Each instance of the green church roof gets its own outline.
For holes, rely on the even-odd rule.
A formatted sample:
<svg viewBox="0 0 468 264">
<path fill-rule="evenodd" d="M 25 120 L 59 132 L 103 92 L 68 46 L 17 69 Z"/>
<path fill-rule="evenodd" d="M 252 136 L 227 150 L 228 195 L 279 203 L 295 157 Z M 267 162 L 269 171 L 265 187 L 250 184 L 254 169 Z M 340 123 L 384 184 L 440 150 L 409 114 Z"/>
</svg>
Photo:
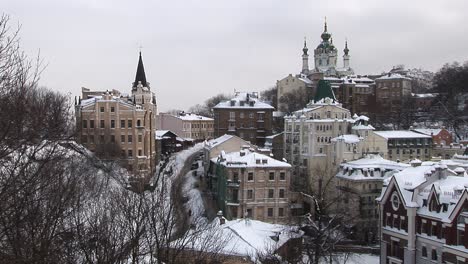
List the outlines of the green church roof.
<svg viewBox="0 0 468 264">
<path fill-rule="evenodd" d="M 315 102 L 319 101 L 328 97 L 329 98 L 334 100 L 335 102 L 336 100 L 336 98 L 329 82 L 324 80 L 319 80 L 318 85 L 314 99 Z"/>
</svg>

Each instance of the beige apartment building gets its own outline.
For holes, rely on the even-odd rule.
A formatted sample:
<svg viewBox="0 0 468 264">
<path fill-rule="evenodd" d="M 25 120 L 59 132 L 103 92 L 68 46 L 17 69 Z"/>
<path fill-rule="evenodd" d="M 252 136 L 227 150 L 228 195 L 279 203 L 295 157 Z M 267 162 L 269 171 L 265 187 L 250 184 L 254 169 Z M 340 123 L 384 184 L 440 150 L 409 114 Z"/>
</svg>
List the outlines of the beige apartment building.
<svg viewBox="0 0 468 264">
<path fill-rule="evenodd" d="M 242 218 L 249 218 L 262 221 L 274 223 L 286 223 L 290 214 L 289 210 L 290 182 L 290 164 L 276 160 L 265 155 L 253 152 L 247 149 L 230 153 L 222 152 L 220 156 L 212 159 L 212 162 L 216 164 L 213 172 L 217 178 L 216 195 L 219 208 L 222 210 L 229 219 Z"/>
<path fill-rule="evenodd" d="M 214 134 L 214 119 L 207 117 L 202 116 L 191 113 L 180 112 L 178 115 L 174 115 L 167 113 L 161 113 L 157 116 L 158 124 L 158 129 L 163 130 L 169 130 L 181 137 L 195 140 L 196 141 L 201 141 L 213 138 Z"/>
<path fill-rule="evenodd" d="M 116 90 L 108 91 L 92 91 L 86 88 L 82 88 L 82 96 L 76 104 L 77 141 L 82 144 L 102 159 L 109 160 L 117 160 L 137 177 L 148 177 L 154 171 L 157 157 L 155 138 L 157 109 L 155 95 L 150 89 L 150 84 L 146 81 L 141 54 L 140 54 L 135 81 L 132 86 L 131 95 L 125 95 Z"/>
<path fill-rule="evenodd" d="M 368 154 L 359 159 L 342 163 L 339 167 L 336 176 L 336 186 L 338 193 L 338 211 L 345 212 L 349 220 L 349 226 L 353 229 L 354 239 L 364 242 L 371 243 L 375 243 L 378 237 L 379 213 L 376 199 L 380 196 L 384 180 L 390 177 L 394 174 L 410 166 L 409 164 L 394 162 L 383 158 L 377 154 Z"/>
</svg>

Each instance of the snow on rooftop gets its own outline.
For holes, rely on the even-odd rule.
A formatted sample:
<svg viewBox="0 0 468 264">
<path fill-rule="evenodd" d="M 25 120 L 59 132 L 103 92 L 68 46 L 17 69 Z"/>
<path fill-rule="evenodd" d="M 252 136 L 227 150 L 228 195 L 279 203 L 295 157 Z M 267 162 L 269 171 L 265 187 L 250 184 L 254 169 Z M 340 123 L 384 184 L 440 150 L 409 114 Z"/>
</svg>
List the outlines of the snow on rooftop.
<svg viewBox="0 0 468 264">
<path fill-rule="evenodd" d="M 374 131 L 374 133 L 384 138 L 389 139 L 408 138 L 431 138 L 430 136 L 424 135 L 423 134 L 407 130 L 395 130 L 393 131 Z"/>
<path fill-rule="evenodd" d="M 204 231 L 200 236 L 194 238 L 196 240 L 186 246 L 198 249 L 203 249 L 206 242 L 212 240 L 214 236 L 221 245 L 220 253 L 231 255 L 244 256 L 248 256 L 254 261 L 258 254 L 267 253 L 280 247 L 291 238 L 299 237 L 304 233 L 296 228 L 288 226 L 276 224 L 272 224 L 255 220 L 245 219 L 240 219 L 228 221 L 221 225 L 218 217 L 211 222 L 212 228 Z M 205 248 L 205 250 L 210 250 L 210 248 Z M 215 251 L 220 248 L 214 248 Z M 277 242 L 274 238 L 278 238 Z"/>
<path fill-rule="evenodd" d="M 218 162 L 219 158 L 221 158 L 220 164 L 224 165 L 228 167 L 237 167 L 241 168 L 244 167 L 277 167 L 290 168 L 291 166 L 290 164 L 285 162 L 279 161 L 270 157 L 266 155 L 250 151 L 251 150 L 243 150 L 236 152 L 227 153 L 222 152 L 220 156 L 212 159 L 213 162 L 216 163 Z"/>
<path fill-rule="evenodd" d="M 229 100 L 218 103 L 215 107 L 212 107 L 215 109 L 232 108 L 251 109 L 275 109 L 272 106 L 264 102 L 260 101 L 258 97 L 255 93 L 252 93 L 238 92 L 235 97 Z"/>
<path fill-rule="evenodd" d="M 443 130 L 441 129 L 412 129 L 413 131 L 423 134 L 431 136 L 432 135 L 437 135 Z"/>
<path fill-rule="evenodd" d="M 411 80 L 411 79 L 400 74 L 396 73 L 390 73 L 385 75 L 384 75 L 376 79 L 377 80 L 382 80 L 399 79 L 404 79 Z"/>
<path fill-rule="evenodd" d="M 346 143 L 351 144 L 358 143 L 360 142 L 360 138 L 356 135 L 352 134 L 345 134 L 347 135 L 342 135 L 331 139 L 332 142 L 343 141 Z"/>
<path fill-rule="evenodd" d="M 210 148 L 213 148 L 229 140 L 230 139 L 235 137 L 234 135 L 230 135 L 226 134 L 224 135 L 219 137 L 208 141 L 206 142 L 206 146 Z"/>
<path fill-rule="evenodd" d="M 176 116 L 176 117 L 182 120 L 187 121 L 213 121 L 214 119 L 207 117 L 199 115 L 198 115 L 191 113 L 186 113 Z"/>
<path fill-rule="evenodd" d="M 336 176 L 342 178 L 352 180 L 373 180 L 371 179 L 381 180 L 385 179 L 391 176 L 395 173 L 404 169 L 410 166 L 410 165 L 404 163 L 400 163 L 389 160 L 387 160 L 376 154 L 368 154 L 363 158 L 347 162 L 341 164 L 339 171 Z"/>
</svg>

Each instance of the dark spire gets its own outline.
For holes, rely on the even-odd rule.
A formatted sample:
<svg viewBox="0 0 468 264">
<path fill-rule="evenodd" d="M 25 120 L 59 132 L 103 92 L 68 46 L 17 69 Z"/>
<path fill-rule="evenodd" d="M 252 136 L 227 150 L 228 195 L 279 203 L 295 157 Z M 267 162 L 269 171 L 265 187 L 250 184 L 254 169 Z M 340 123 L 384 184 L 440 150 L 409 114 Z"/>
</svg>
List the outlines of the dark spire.
<svg viewBox="0 0 468 264">
<path fill-rule="evenodd" d="M 322 40 L 326 42 L 329 42 L 327 41 L 331 38 L 331 34 L 329 32 L 328 34 L 327 27 L 327 23 L 326 18 L 325 16 L 324 31 L 321 35 Z"/>
<path fill-rule="evenodd" d="M 307 55 L 308 50 L 306 41 L 306 37 L 304 37 L 304 43 L 303 54 L 306 55 Z"/>
<path fill-rule="evenodd" d="M 133 88 L 136 88 L 140 81 L 143 86 L 143 87 L 147 87 L 146 77 L 143 64 L 141 52 L 141 50 L 139 54 L 139 59 L 136 74 L 135 81 L 133 84 Z"/>
<path fill-rule="evenodd" d="M 347 39 L 345 42 L 345 46 L 344 53 L 346 55 L 348 55 L 349 51 L 347 43 Z"/>
</svg>

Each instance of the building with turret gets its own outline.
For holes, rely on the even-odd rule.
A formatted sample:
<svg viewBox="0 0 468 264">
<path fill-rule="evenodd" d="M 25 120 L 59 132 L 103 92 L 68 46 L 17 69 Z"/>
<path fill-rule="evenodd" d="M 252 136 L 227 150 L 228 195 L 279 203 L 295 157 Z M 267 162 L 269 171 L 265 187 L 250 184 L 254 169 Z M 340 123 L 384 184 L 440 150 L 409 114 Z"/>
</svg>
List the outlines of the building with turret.
<svg viewBox="0 0 468 264">
<path fill-rule="evenodd" d="M 151 91 L 150 84 L 146 79 L 141 53 L 140 53 L 135 80 L 132 84 L 131 94 L 124 94 L 117 90 L 107 91 L 92 91 L 86 88 L 82 88 L 82 95 L 76 103 L 75 108 L 77 128 L 77 141 L 93 152 L 101 159 L 118 161 L 136 176 L 147 177 L 154 172 L 157 159 L 155 137 L 157 108 L 155 94 Z"/>
<path fill-rule="evenodd" d="M 346 40 L 345 44 L 342 67 L 338 67 L 338 49 L 334 46 L 331 33 L 328 32 L 327 22 L 325 20 L 324 31 L 321 35 L 321 42 L 314 51 L 314 67 L 310 70 L 309 63 L 309 51 L 306 40 L 304 40 L 304 45 L 302 49 L 302 68 L 299 74 L 294 75 L 290 74 L 276 83 L 277 89 L 277 99 L 278 111 L 283 112 L 291 112 L 291 109 L 288 109 L 286 104 L 283 102 L 282 97 L 289 93 L 300 93 L 301 96 L 305 96 L 310 100 L 314 94 L 319 80 L 326 78 L 335 78 L 342 83 L 341 78 L 354 74 L 353 70 L 350 66 L 350 50 L 348 47 L 348 43 Z"/>
</svg>

